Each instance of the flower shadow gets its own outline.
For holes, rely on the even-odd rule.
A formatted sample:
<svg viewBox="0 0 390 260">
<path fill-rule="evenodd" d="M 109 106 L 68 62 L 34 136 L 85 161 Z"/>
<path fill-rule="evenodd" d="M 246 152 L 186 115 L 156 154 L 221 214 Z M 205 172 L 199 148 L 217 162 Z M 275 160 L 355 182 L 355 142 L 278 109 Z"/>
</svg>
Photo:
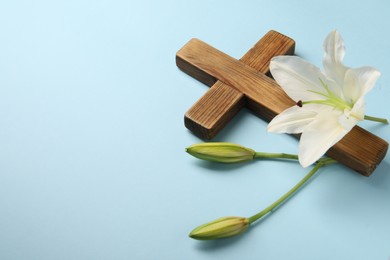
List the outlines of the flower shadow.
<svg viewBox="0 0 390 260">
<path fill-rule="evenodd" d="M 233 164 L 226 164 L 213 162 L 198 160 L 197 160 L 193 163 L 197 166 L 202 168 L 205 169 L 217 172 L 226 172 L 235 171 L 244 167 L 248 167 L 250 165 L 257 162 L 253 161 L 246 162 Z"/>
<path fill-rule="evenodd" d="M 223 250 L 224 248 L 228 248 L 232 246 L 233 244 L 236 245 L 240 243 L 242 243 L 250 236 L 248 236 L 251 231 L 250 227 L 247 231 L 239 235 L 234 237 L 215 240 L 202 241 L 198 241 L 198 243 L 196 243 L 196 249 L 200 250 L 201 251 L 207 252 L 219 250 Z"/>
<path fill-rule="evenodd" d="M 199 160 L 195 160 L 193 163 L 198 167 L 202 168 L 206 170 L 218 172 L 228 172 L 237 171 L 238 169 L 242 169 L 246 167 L 250 167 L 254 164 L 262 164 L 263 162 L 278 161 L 284 163 L 288 163 L 297 164 L 297 160 L 291 160 L 274 158 L 270 158 L 268 159 L 255 159 L 252 161 L 237 163 L 225 163 L 227 164 L 222 163 L 214 162 Z"/>
</svg>

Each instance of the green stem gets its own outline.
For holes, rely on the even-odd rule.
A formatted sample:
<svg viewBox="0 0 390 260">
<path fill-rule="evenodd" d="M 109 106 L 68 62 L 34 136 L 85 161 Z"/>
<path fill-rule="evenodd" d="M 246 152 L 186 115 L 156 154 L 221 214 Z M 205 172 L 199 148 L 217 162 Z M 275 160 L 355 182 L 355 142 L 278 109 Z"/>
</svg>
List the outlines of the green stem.
<svg viewBox="0 0 390 260">
<path fill-rule="evenodd" d="M 281 153 L 270 153 L 260 152 L 256 152 L 254 156 L 255 159 L 259 159 L 263 158 L 270 159 L 274 158 L 277 159 L 293 159 L 298 160 L 298 155 L 293 154 Z"/>
<path fill-rule="evenodd" d="M 366 115 L 365 114 L 364 119 L 367 120 L 377 122 L 379 122 L 385 124 L 389 124 L 387 119 L 383 118 L 374 117 Z"/>
<path fill-rule="evenodd" d="M 271 212 L 288 199 L 295 194 L 297 190 L 303 186 L 317 171 L 322 167 L 329 164 L 335 163 L 338 161 L 328 158 L 324 158 L 319 160 L 314 168 L 300 181 L 291 189 L 281 197 L 273 203 L 260 212 L 256 214 L 249 218 L 249 222 L 250 224 L 261 218 Z"/>
</svg>

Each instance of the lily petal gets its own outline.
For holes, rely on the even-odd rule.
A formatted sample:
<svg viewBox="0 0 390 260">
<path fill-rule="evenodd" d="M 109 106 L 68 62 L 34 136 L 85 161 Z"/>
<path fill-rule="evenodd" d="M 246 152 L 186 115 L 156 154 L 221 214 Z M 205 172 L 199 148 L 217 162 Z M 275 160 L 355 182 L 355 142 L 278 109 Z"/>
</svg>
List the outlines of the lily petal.
<svg viewBox="0 0 390 260">
<path fill-rule="evenodd" d="M 369 92 L 373 87 L 380 76 L 381 75 L 379 71 L 372 67 L 359 67 L 361 68 L 349 69 L 346 71 L 344 83 L 344 95 L 352 100 L 348 101 L 354 103 L 359 99 Z"/>
<path fill-rule="evenodd" d="M 329 148 L 330 148 L 345 136 L 352 128 L 358 122 L 351 117 L 349 122 L 344 124 L 340 124 L 340 117 L 346 117 L 342 111 L 333 110 L 326 113 L 321 113 L 311 124 L 306 127 L 304 132 L 302 133 L 299 145 L 299 160 L 302 166 L 306 167 L 312 164 L 324 155 Z"/>
<path fill-rule="evenodd" d="M 318 113 L 315 108 L 318 105 L 305 105 L 304 107 L 294 106 L 287 109 L 275 117 L 274 117 L 272 121 L 268 124 L 267 129 L 269 132 L 282 133 L 287 133 L 291 134 L 300 133 L 304 130 L 304 128 L 314 120 Z"/>
<path fill-rule="evenodd" d="M 337 30 L 332 30 L 327 36 L 324 41 L 323 46 L 325 53 L 325 55 L 329 60 L 332 64 L 337 63 L 342 63 L 343 59 L 345 55 L 345 45 L 343 40 L 340 34 Z"/>
<path fill-rule="evenodd" d="M 338 31 L 334 30 L 335 31 L 330 32 L 326 38 L 323 45 L 324 50 L 323 65 L 325 73 L 330 78 L 334 79 L 339 86 L 343 86 L 345 73 L 348 67 L 344 66 L 342 62 L 345 54 L 345 47 L 344 42 L 341 36 Z"/>
<path fill-rule="evenodd" d="M 310 100 L 320 100 L 324 99 L 324 96 L 317 93 L 327 93 L 321 81 L 326 84 L 330 91 L 334 93 L 340 94 L 341 90 L 338 86 L 335 86 L 334 82 L 329 80 L 321 71 L 320 69 L 299 57 L 295 56 L 277 56 L 272 59 L 270 65 L 270 70 L 272 75 L 277 82 L 283 89 L 290 98 L 297 102 L 301 100 L 303 101 Z"/>
<path fill-rule="evenodd" d="M 355 118 L 360 121 L 363 120 L 364 120 L 365 112 L 365 103 L 364 96 L 363 96 L 357 100 L 354 105 L 350 113 L 350 115 L 354 115 Z"/>
</svg>

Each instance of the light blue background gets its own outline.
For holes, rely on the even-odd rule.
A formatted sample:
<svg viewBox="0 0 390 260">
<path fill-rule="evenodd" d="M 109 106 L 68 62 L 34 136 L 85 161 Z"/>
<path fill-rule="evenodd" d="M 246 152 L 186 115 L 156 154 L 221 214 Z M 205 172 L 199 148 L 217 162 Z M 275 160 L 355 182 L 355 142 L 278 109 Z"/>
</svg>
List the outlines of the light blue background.
<svg viewBox="0 0 390 260">
<path fill-rule="evenodd" d="M 250 216 L 271 203 L 296 183 L 307 171 L 294 163 L 258 162 L 237 166 L 222 166 L 198 161 L 184 152 L 184 148 L 200 141 L 183 126 L 183 114 L 207 90 L 205 86 L 178 70 L 175 64 L 175 54 L 191 37 L 197 37 L 234 57 L 239 58 L 270 29 L 275 29 L 295 39 L 297 43 L 296 53 L 315 64 L 321 65 L 323 39 L 332 28 L 340 31 L 347 45 L 346 64 L 355 67 L 369 64 L 376 67 L 383 73 L 377 84 L 367 97 L 367 114 L 389 118 L 390 78 L 389 48 L 390 44 L 390 4 L 387 0 L 353 1 L 330 0 L 326 1 L 146 1 L 104 0 L 22 1 L 17 0 L 0 2 L 0 260 L 38 259 L 259 259 L 358 259 L 387 260 L 390 256 L 390 157 L 386 158 L 371 177 L 366 178 L 342 166 L 332 166 L 324 170 L 284 206 L 240 237 L 216 242 L 199 242 L 186 237 L 193 227 L 219 217 L 231 215 Z M 263 151 L 296 153 L 297 142 L 290 136 L 270 134 L 265 131 L 266 123 L 243 109 L 216 140 L 235 142 Z M 363 126 L 386 140 L 390 140 L 390 127 L 364 121 Z"/>
</svg>

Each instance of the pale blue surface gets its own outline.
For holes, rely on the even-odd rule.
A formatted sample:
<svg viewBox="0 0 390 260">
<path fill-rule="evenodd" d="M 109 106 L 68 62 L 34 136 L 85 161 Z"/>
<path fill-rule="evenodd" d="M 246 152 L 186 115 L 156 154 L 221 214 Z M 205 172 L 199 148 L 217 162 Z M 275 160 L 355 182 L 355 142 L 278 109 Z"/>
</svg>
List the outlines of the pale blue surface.
<svg viewBox="0 0 390 260">
<path fill-rule="evenodd" d="M 363 177 L 341 166 L 332 166 L 323 171 L 296 196 L 276 212 L 241 237 L 217 242 L 199 242 L 186 237 L 193 227 L 216 218 L 229 215 L 250 216 L 276 199 L 307 173 L 294 163 L 258 162 L 240 166 L 222 166 L 200 162 L 185 153 L 183 148 L 200 141 L 183 126 L 183 113 L 208 89 L 176 68 L 174 55 L 191 37 L 197 37 L 234 57 L 239 58 L 270 29 L 275 29 L 297 40 L 297 54 L 320 66 L 323 39 L 331 29 L 338 28 L 347 44 L 346 63 L 351 66 L 372 65 L 382 71 L 382 77 L 367 98 L 367 114 L 389 118 L 390 78 L 389 48 L 390 44 L 390 4 L 387 0 L 353 1 L 231 1 L 124 1 L 106 0 L 96 1 L 78 0 L 38 1 L 1 1 L 0 8 L 0 260 L 87 259 L 320 259 L 388 260 L 390 255 L 390 157 L 386 157 L 371 178 Z M 296 153 L 297 141 L 287 136 L 266 133 L 264 121 L 243 110 L 216 140 L 236 142 L 258 150 Z M 390 128 L 366 121 L 363 126 L 386 140 L 390 141 Z"/>
</svg>

